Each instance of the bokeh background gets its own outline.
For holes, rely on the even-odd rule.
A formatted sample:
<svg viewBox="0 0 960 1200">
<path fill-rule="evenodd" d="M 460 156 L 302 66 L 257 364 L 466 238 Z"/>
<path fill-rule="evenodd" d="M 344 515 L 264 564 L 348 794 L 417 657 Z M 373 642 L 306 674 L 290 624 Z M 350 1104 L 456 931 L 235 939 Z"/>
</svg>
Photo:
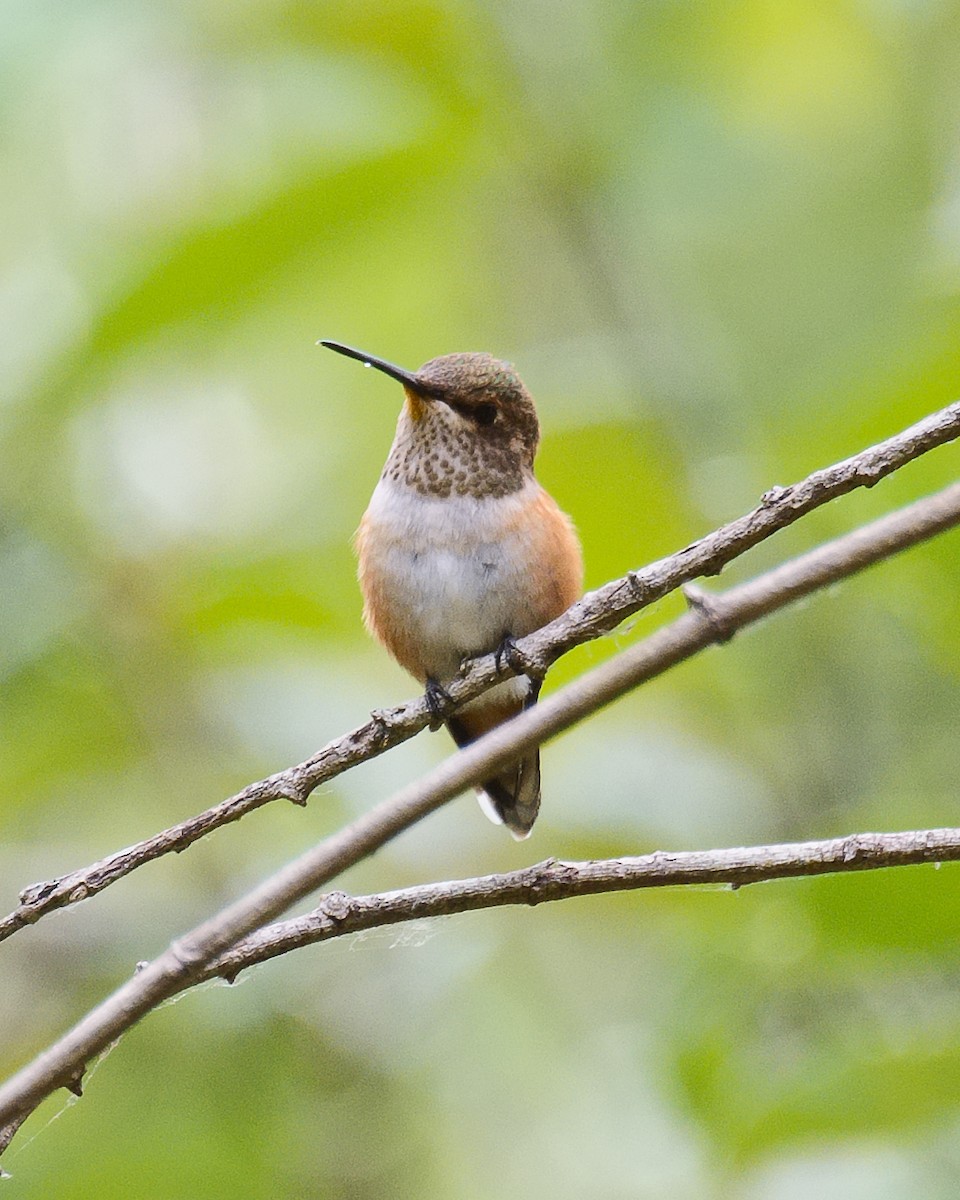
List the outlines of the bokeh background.
<svg viewBox="0 0 960 1200">
<path fill-rule="evenodd" d="M 439 353 L 482 348 L 515 362 L 539 402 L 544 433 L 538 473 L 581 529 L 591 587 L 666 553 L 753 506 L 759 496 L 886 436 L 960 395 L 960 11 L 946 0 L 424 1 L 11 0 L 0 8 L 0 905 L 9 911 L 23 885 L 85 864 L 210 805 L 253 779 L 299 760 L 413 687 L 362 632 L 350 541 L 391 439 L 400 390 L 313 344 L 332 336 L 412 367 Z M 960 1156 L 960 874 L 950 866 L 762 886 L 625 895 L 449 919 L 315 948 L 259 970 L 233 989 L 212 986 L 152 1015 L 96 1068 L 82 1103 L 48 1102 L 4 1158 L 15 1197 L 278 1197 L 772 1200 L 955 1197 Z M 542 815 L 531 842 L 516 846 L 464 797 L 340 881 L 353 892 L 512 868 L 543 858 L 598 856 L 958 823 L 959 552 L 955 533 L 862 576 L 675 671 L 547 748 Z M 319 790 L 306 811 L 275 805 L 5 944 L 0 967 L 0 1069 L 11 1071 L 177 934 L 449 751 L 444 735 L 425 736 Z M 959 452 L 947 447 L 872 491 L 836 503 L 729 569 L 732 582 L 951 480 Z M 573 677 L 680 611 L 673 599 L 561 663 L 551 684 Z"/>
</svg>

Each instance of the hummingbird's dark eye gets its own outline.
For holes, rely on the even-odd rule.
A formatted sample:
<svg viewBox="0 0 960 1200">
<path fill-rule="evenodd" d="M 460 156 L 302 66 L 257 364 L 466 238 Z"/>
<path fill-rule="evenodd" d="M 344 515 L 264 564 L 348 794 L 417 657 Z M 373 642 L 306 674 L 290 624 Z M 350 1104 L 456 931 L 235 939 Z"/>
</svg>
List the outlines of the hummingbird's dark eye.
<svg viewBox="0 0 960 1200">
<path fill-rule="evenodd" d="M 496 406 L 491 403 L 482 403 L 474 408 L 472 415 L 477 424 L 481 426 L 489 426 L 493 424 L 496 418 Z"/>
</svg>

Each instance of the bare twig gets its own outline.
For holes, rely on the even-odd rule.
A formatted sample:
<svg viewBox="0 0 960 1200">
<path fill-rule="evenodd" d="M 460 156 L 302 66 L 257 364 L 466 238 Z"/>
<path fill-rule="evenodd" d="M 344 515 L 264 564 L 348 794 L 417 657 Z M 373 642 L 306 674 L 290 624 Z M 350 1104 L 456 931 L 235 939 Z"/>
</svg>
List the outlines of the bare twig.
<svg viewBox="0 0 960 1200">
<path fill-rule="evenodd" d="M 257 930 L 210 964 L 203 979 L 220 977 L 232 982 L 243 970 L 305 946 L 385 926 L 500 906 L 536 904 L 616 891 L 723 883 L 734 889 L 753 883 L 816 875 L 960 860 L 960 828 L 950 828 L 888 833 L 862 833 L 829 840 L 689 852 L 658 851 L 647 855 L 586 862 L 549 860 L 513 872 L 421 885 L 374 895 L 354 897 L 338 891 L 327 894 L 313 912 Z"/>
<path fill-rule="evenodd" d="M 758 508 L 677 552 L 589 593 L 551 624 L 517 642 L 521 657 L 544 670 L 565 652 L 614 628 L 619 622 L 696 577 L 718 574 L 728 562 L 823 504 L 860 487 L 868 487 L 923 454 L 960 436 L 960 402 L 956 402 L 875 446 L 821 471 L 794 485 L 769 489 Z M 55 910 L 91 897 L 141 866 L 171 852 L 178 852 L 215 830 L 268 803 L 284 799 L 303 805 L 316 787 L 357 764 L 387 751 L 421 731 L 432 719 L 423 697 L 373 715 L 372 720 L 325 746 L 306 761 L 254 783 L 206 811 L 75 872 L 23 889 L 18 907 L 0 921 L 0 941 Z M 462 675 L 445 686 L 453 701 L 462 704 L 512 673 L 505 656 L 486 655 L 473 661 Z"/>
<path fill-rule="evenodd" d="M 263 884 L 178 940 L 88 1014 L 76 1026 L 0 1088 L 0 1127 L 21 1118 L 68 1077 L 76 1080 L 87 1062 L 160 1002 L 194 985 L 207 974 L 210 965 L 240 940 L 462 791 L 587 715 L 712 643 L 725 641 L 746 624 L 960 522 L 960 483 L 885 517 L 709 601 L 699 594 L 689 613 L 545 699 L 543 703 L 490 732 L 270 877 Z"/>
</svg>

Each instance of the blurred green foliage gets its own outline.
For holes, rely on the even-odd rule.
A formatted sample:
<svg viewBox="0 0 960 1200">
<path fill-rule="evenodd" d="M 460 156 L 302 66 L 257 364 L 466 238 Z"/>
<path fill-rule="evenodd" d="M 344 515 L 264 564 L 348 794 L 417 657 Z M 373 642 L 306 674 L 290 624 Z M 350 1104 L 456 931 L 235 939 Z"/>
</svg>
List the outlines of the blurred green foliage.
<svg viewBox="0 0 960 1200">
<path fill-rule="evenodd" d="M 412 367 L 439 353 L 481 348 L 515 361 L 539 402 L 544 432 L 539 475 L 580 526 L 591 586 L 664 554 L 752 506 L 760 494 L 887 436 L 960 394 L 960 10 L 946 0 L 749 0 L 745 3 L 329 0 L 11 2 L 0 6 L 0 366 L 0 902 L 10 910 L 20 887 L 92 861 L 298 759 L 413 688 L 361 632 L 350 540 L 389 444 L 399 397 L 385 381 L 314 347 L 320 335 L 342 339 Z M 49 1101 L 5 1158 L 18 1197 L 381 1197 L 760 1200 L 953 1197 L 960 1160 L 960 979 L 957 870 L 949 867 L 722 891 L 646 893 L 459 918 L 311 950 L 256 972 L 235 990 L 205 989 L 143 1022 L 96 1070 L 81 1104 Z M 532 844 L 516 847 L 464 798 L 346 877 L 353 891 L 510 868 L 549 855 L 576 857 L 958 823 L 959 556 L 956 534 L 914 551 L 679 669 L 546 750 L 544 810 Z M 304 812 L 272 807 L 3 947 L 0 1070 L 11 1071 L 173 936 L 450 749 L 426 736 L 324 788 Z M 948 447 L 872 491 L 834 504 L 729 570 L 735 580 L 955 477 L 958 452 Z M 679 610 L 675 599 L 561 663 L 554 681 L 570 678 Z"/>
</svg>

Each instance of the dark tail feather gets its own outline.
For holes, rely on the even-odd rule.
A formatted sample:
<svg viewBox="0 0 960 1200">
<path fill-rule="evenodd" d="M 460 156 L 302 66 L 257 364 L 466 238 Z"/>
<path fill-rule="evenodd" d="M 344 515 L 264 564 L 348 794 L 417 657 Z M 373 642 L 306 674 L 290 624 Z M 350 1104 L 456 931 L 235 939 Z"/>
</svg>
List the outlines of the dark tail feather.
<svg viewBox="0 0 960 1200">
<path fill-rule="evenodd" d="M 496 815 L 516 840 L 523 840 L 528 837 L 538 814 L 540 803 L 540 780 L 539 751 L 533 751 L 512 768 L 492 779 L 484 781 L 482 786 L 484 795 L 480 800 L 488 799 Z"/>
<path fill-rule="evenodd" d="M 478 798 L 485 813 L 494 821 L 504 824 L 515 839 L 522 840 L 529 836 L 538 813 L 540 804 L 540 781 L 539 750 L 533 750 L 523 757 L 520 761 L 482 783 L 478 791 Z M 447 726 L 458 746 L 462 747 L 475 740 L 479 734 L 472 733 L 456 715 L 447 721 Z"/>
</svg>

